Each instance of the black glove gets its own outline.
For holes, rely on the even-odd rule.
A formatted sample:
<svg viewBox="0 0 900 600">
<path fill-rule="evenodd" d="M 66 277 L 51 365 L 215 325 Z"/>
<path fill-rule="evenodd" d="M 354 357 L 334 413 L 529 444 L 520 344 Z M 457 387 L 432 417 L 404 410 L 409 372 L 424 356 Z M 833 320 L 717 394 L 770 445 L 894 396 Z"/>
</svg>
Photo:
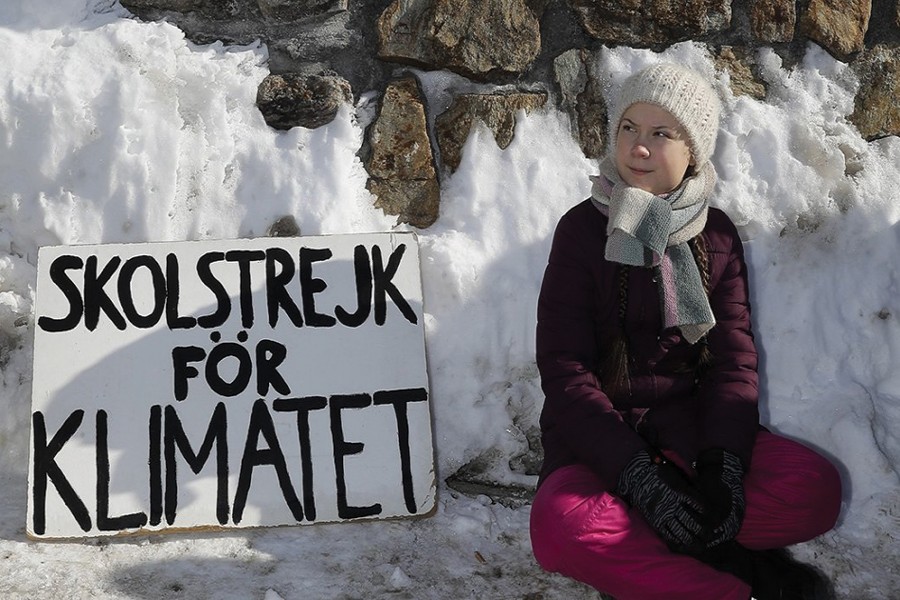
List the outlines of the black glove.
<svg viewBox="0 0 900 600">
<path fill-rule="evenodd" d="M 811 599 L 822 600 L 835 598 L 834 591 L 827 577 L 819 570 L 813 566 L 798 562 L 784 549 L 750 552 L 752 568 L 752 580 L 750 581 L 753 598 L 761 600 L 802 600 Z"/>
<path fill-rule="evenodd" d="M 651 527 L 673 551 L 691 554 L 700 551 L 706 546 L 703 535 L 705 522 L 704 510 L 700 494 L 680 469 L 661 456 L 650 454 L 646 451 L 639 451 L 620 474 L 615 492 L 638 510 Z"/>
<path fill-rule="evenodd" d="M 734 538 L 739 531 L 745 514 L 745 501 L 743 485 L 743 468 L 737 456 L 721 449 L 709 449 L 700 453 L 696 466 L 699 478 L 697 484 L 707 507 L 707 534 L 706 545 L 711 548 Z"/>
<path fill-rule="evenodd" d="M 751 586 L 752 598 L 760 600 L 833 600 L 835 596 L 831 585 L 824 573 L 812 566 L 795 561 L 785 549 L 758 551 L 751 551 L 732 540 L 719 545 L 695 556 L 699 559 L 720 571 L 729 573 L 741 579 Z"/>
</svg>

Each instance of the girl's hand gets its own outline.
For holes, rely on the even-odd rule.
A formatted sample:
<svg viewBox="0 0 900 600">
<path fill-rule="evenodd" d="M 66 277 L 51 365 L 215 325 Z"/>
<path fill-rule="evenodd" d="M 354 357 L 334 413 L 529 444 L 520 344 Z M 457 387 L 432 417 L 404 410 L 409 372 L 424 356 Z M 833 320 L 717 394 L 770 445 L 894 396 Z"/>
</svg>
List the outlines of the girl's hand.
<svg viewBox="0 0 900 600">
<path fill-rule="evenodd" d="M 652 455 L 646 451 L 640 451 L 631 460 L 619 477 L 616 493 L 637 509 L 648 523 L 673 551 L 695 555 L 706 547 L 705 534 L 708 530 L 704 504 L 701 495 L 679 468 L 660 455 Z"/>
<path fill-rule="evenodd" d="M 696 468 L 699 476 L 698 487 L 708 507 L 706 546 L 711 548 L 734 538 L 740 530 L 745 511 L 745 500 L 743 486 L 743 468 L 737 456 L 729 452 L 718 448 L 703 451 L 698 458 Z"/>
</svg>

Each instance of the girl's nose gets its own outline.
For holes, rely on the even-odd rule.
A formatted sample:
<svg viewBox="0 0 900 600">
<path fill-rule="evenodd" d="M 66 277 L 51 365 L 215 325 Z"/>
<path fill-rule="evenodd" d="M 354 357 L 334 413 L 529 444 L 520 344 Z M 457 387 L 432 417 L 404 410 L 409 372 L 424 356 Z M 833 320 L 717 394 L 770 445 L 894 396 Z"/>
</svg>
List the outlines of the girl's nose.
<svg viewBox="0 0 900 600">
<path fill-rule="evenodd" d="M 647 147 L 643 143 L 637 142 L 632 145 L 631 154 L 636 157 L 643 158 L 648 157 L 650 153 Z"/>
</svg>

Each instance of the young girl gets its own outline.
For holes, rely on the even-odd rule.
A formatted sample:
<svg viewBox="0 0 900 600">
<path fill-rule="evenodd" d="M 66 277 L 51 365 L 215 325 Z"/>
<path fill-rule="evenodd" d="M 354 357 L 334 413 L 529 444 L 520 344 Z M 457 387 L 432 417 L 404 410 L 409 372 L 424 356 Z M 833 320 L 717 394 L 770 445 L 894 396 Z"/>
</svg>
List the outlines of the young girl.
<svg viewBox="0 0 900 600">
<path fill-rule="evenodd" d="M 828 460 L 803 445 L 771 433 L 759 425 L 757 358 L 752 332 L 746 267 L 740 237 L 727 215 L 708 205 L 717 179 L 711 158 L 718 129 L 719 103 L 715 92 L 700 75 L 677 65 L 656 64 L 626 79 L 610 118 L 610 153 L 601 163 L 591 197 L 568 211 L 557 225 L 538 305 L 537 360 L 546 399 L 541 418 L 545 459 L 531 515 L 533 553 L 543 568 L 580 580 L 620 600 L 732 600 L 813 597 L 809 572 L 773 550 L 821 535 L 835 525 L 842 497 L 838 472 Z"/>
</svg>

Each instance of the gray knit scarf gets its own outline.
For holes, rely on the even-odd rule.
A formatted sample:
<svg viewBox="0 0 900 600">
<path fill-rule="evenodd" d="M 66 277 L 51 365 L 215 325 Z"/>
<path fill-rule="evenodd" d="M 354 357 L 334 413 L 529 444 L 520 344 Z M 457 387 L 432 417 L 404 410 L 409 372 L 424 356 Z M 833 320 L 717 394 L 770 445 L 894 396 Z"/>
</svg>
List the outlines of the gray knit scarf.
<svg viewBox="0 0 900 600">
<path fill-rule="evenodd" d="M 608 238 L 605 250 L 605 259 L 622 264 L 655 268 L 664 327 L 676 327 L 690 344 L 696 343 L 714 326 L 715 320 L 702 281 L 701 274 L 687 242 L 705 229 L 709 200 L 716 182 L 715 170 L 709 161 L 665 198 L 627 185 L 619 176 L 612 157 L 608 155 L 600 164 L 601 175 L 593 177 L 592 200 L 595 206 L 609 217 L 607 229 Z"/>
</svg>

